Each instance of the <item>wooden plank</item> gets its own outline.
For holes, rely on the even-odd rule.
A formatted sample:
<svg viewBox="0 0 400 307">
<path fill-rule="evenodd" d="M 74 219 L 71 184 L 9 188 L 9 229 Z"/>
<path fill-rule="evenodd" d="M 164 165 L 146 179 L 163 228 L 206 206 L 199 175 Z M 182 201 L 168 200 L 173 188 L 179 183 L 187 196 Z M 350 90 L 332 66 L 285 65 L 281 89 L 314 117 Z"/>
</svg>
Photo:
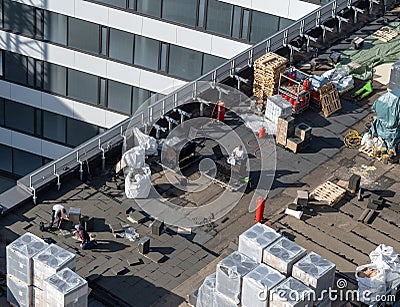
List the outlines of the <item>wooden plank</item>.
<svg viewBox="0 0 400 307">
<path fill-rule="evenodd" d="M 329 206 L 333 206 L 343 198 L 346 192 L 347 191 L 343 188 L 329 181 L 326 181 L 311 192 L 310 197 L 314 199 L 319 201 L 326 202 Z"/>
</svg>

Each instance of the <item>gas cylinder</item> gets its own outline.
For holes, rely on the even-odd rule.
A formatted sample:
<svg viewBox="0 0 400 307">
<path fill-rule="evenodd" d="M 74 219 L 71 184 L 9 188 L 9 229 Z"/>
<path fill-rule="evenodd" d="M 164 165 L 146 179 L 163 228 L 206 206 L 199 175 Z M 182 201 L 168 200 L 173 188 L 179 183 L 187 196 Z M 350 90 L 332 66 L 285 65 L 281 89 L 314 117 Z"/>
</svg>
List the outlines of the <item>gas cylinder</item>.
<svg viewBox="0 0 400 307">
<path fill-rule="evenodd" d="M 258 137 L 261 139 L 266 137 L 266 132 L 264 127 L 260 127 L 258 134 Z"/>
<path fill-rule="evenodd" d="M 291 86 L 293 82 L 294 81 L 291 81 L 295 79 L 295 74 L 294 72 L 290 72 L 288 76 L 289 80 L 288 81 L 288 85 Z"/>
<path fill-rule="evenodd" d="M 305 79 L 303 83 L 303 89 L 304 91 L 308 91 L 310 87 L 310 81 L 307 79 Z"/>
<path fill-rule="evenodd" d="M 258 198 L 257 202 L 256 215 L 255 221 L 257 222 L 261 222 L 263 218 L 263 216 L 265 205 L 265 199 L 263 198 Z"/>
<path fill-rule="evenodd" d="M 224 121 L 225 110 L 225 106 L 224 102 L 220 101 L 218 103 L 218 107 L 217 120 L 220 121 Z"/>
<path fill-rule="evenodd" d="M 290 97 L 289 100 L 290 103 L 294 106 L 296 101 L 295 100 L 294 98 Z"/>
</svg>

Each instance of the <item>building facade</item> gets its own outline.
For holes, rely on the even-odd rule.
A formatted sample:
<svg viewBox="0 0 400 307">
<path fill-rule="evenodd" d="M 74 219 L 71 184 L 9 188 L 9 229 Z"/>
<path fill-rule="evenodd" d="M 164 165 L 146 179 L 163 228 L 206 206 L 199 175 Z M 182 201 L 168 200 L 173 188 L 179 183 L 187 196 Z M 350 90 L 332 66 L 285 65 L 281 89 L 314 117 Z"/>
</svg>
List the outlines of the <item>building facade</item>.
<svg viewBox="0 0 400 307">
<path fill-rule="evenodd" d="M 76 146 L 116 124 L 135 112 L 139 106 L 153 94 L 164 95 L 197 78 L 244 50 L 312 11 L 319 5 L 318 1 L 282 0 L 92 0 L 0 0 L 0 174 L 22 176 L 51 160 L 60 157 Z"/>
</svg>

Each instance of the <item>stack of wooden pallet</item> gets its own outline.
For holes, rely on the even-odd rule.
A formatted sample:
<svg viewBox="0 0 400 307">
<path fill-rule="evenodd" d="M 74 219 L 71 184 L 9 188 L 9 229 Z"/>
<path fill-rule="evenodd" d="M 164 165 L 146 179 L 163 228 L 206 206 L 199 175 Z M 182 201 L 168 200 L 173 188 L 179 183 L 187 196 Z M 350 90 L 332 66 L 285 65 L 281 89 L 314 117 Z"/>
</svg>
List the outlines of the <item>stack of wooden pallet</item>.
<svg viewBox="0 0 400 307">
<path fill-rule="evenodd" d="M 392 40 L 396 37 L 398 36 L 398 32 L 385 26 L 383 27 L 372 34 L 372 37 L 377 39 L 383 42 L 388 42 Z"/>
<path fill-rule="evenodd" d="M 269 52 L 257 59 L 254 64 L 254 76 L 253 91 L 253 95 L 259 98 L 264 100 L 273 95 L 277 93 L 278 90 L 280 74 L 285 72 L 286 68 L 287 59 L 276 54 L 271 52 Z"/>
<path fill-rule="evenodd" d="M 340 99 L 338 91 L 334 85 L 330 82 L 323 86 L 319 89 L 321 106 L 325 117 L 327 117 L 334 113 L 342 108 Z"/>
</svg>

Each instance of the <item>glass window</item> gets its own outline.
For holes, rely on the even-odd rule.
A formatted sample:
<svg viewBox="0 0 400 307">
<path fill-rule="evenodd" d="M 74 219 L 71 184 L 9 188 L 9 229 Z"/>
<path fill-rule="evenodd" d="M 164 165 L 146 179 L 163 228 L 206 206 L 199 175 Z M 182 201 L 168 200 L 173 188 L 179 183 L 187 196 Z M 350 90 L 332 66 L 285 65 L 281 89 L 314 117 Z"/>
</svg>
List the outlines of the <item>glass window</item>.
<svg viewBox="0 0 400 307">
<path fill-rule="evenodd" d="M 119 111 L 123 113 L 130 114 L 130 110 L 131 108 L 130 104 L 131 100 L 131 86 L 121 83 L 110 80 L 108 82 L 108 108 L 114 110 Z"/>
<path fill-rule="evenodd" d="M 44 37 L 43 36 L 43 21 L 42 23 L 43 17 L 43 10 L 39 9 L 36 9 L 36 20 L 35 18 L 36 24 L 35 23 L 36 32 L 36 36 L 40 38 Z"/>
<path fill-rule="evenodd" d="M 20 33 L 31 36 L 34 36 L 35 26 L 35 16 L 34 7 L 22 4 L 9 0 L 4 0 L 4 28 L 11 30 L 14 32 Z"/>
<path fill-rule="evenodd" d="M 67 118 L 67 144 L 71 146 L 75 147 L 90 139 L 98 134 L 98 127 L 81 121 L 70 118 Z"/>
<path fill-rule="evenodd" d="M 3 76 L 3 54 L 4 54 L 3 50 L 0 50 L 0 76 Z"/>
<path fill-rule="evenodd" d="M 35 108 L 19 103 L 8 100 L 5 100 L 5 126 L 11 129 L 24 132 L 28 134 L 33 134 L 35 129 L 34 114 Z"/>
<path fill-rule="evenodd" d="M 284 18 L 281 17 L 280 19 L 279 26 L 279 30 L 285 29 L 286 28 L 292 24 L 293 22 L 294 24 L 294 20 L 292 20 Z"/>
<path fill-rule="evenodd" d="M 12 173 L 12 150 L 10 147 L 6 146 L 0 144 L 0 170 Z"/>
<path fill-rule="evenodd" d="M 42 166 L 42 157 L 23 151 L 17 149 L 13 149 L 13 169 L 15 174 L 21 176 L 23 176 L 33 171 Z"/>
<path fill-rule="evenodd" d="M 276 33 L 278 29 L 279 17 L 272 15 L 255 11 L 253 11 L 252 16 L 251 24 L 250 41 L 255 43 L 259 42 Z"/>
<path fill-rule="evenodd" d="M 0 126 L 4 126 L 5 121 L 4 116 L 5 118 L 4 103 L 4 98 L 0 98 Z"/>
<path fill-rule="evenodd" d="M 99 25 L 85 21 L 70 17 L 68 24 L 68 45 L 82 50 L 95 53 L 99 53 L 100 49 Z"/>
<path fill-rule="evenodd" d="M 67 16 L 45 10 L 44 13 L 44 38 L 45 40 L 64 45 L 67 45 Z"/>
<path fill-rule="evenodd" d="M 46 62 L 44 62 L 43 82 L 43 86 L 44 90 L 57 94 L 66 95 L 66 73 L 67 69 L 64 67 Z"/>
<path fill-rule="evenodd" d="M 200 27 L 204 27 L 204 22 L 205 0 L 200 0 L 199 2 L 198 13 L 198 17 L 197 26 Z"/>
<path fill-rule="evenodd" d="M 67 96 L 86 102 L 93 104 L 98 104 L 99 82 L 99 78 L 93 75 L 71 69 L 68 69 L 68 89 Z"/>
<path fill-rule="evenodd" d="M 249 25 L 249 10 L 245 9 L 244 8 L 243 12 L 242 29 L 241 38 L 246 40 L 248 39 Z"/>
<path fill-rule="evenodd" d="M 106 4 L 113 6 L 119 7 L 121 8 L 125 8 L 126 6 L 126 0 L 96 0 L 96 2 L 98 2 Z"/>
<path fill-rule="evenodd" d="M 197 1 L 191 0 L 163 0 L 162 5 L 162 18 L 191 26 L 195 26 L 196 20 L 196 11 Z"/>
<path fill-rule="evenodd" d="M 27 82 L 27 58 L 24 56 L 17 54 L 9 52 L 5 52 L 5 72 L 4 76 L 6 80 L 24 84 L 28 83 Z"/>
<path fill-rule="evenodd" d="M 123 62 L 132 63 L 133 59 L 133 50 L 134 36 L 133 34 L 111 28 L 110 31 L 109 57 L 115 59 L 123 61 Z"/>
<path fill-rule="evenodd" d="M 204 54 L 203 65 L 203 69 L 202 73 L 205 74 L 211 71 L 225 62 L 226 62 L 226 59 L 208 54 Z"/>
<path fill-rule="evenodd" d="M 36 77 L 35 86 L 38 88 L 42 88 L 43 82 L 43 64 L 46 63 L 39 60 L 37 60 L 35 61 L 36 71 Z"/>
<path fill-rule="evenodd" d="M 233 9 L 233 5 L 215 0 L 209 0 L 207 10 L 207 25 L 206 29 L 209 31 L 225 35 L 230 36 L 231 28 L 231 22 Z"/>
<path fill-rule="evenodd" d="M 169 60 L 169 74 L 188 80 L 193 80 L 201 76 L 202 58 L 202 53 L 194 50 L 192 50 L 178 46 L 170 45 Z"/>
<path fill-rule="evenodd" d="M 42 136 L 42 110 L 38 109 L 35 110 L 36 115 L 35 130 L 35 135 L 40 136 Z"/>
<path fill-rule="evenodd" d="M 134 64 L 155 70 L 158 70 L 159 44 L 157 40 L 150 39 L 145 37 L 136 35 L 135 37 L 134 60 Z"/>
<path fill-rule="evenodd" d="M 161 48 L 160 65 L 160 70 L 162 71 L 166 71 L 167 69 L 167 64 L 168 44 L 164 43 L 161 43 Z"/>
<path fill-rule="evenodd" d="M 43 111 L 43 137 L 57 142 L 65 143 L 66 141 L 66 117 L 53 113 L 45 111 Z"/>
<path fill-rule="evenodd" d="M 105 106 L 106 102 L 106 79 L 102 78 L 100 78 L 100 91 L 99 104 L 103 106 Z"/>
<path fill-rule="evenodd" d="M 239 38 L 240 30 L 241 9 L 241 8 L 237 6 L 235 6 L 234 9 L 233 14 L 232 31 L 232 37 L 237 38 Z"/>
<path fill-rule="evenodd" d="M 107 51 L 108 35 L 108 28 L 104 26 L 102 26 L 101 29 L 101 48 L 100 53 L 104 55 L 107 55 Z"/>
<path fill-rule="evenodd" d="M 150 96 L 150 92 L 147 90 L 136 87 L 133 87 L 132 94 L 132 114 L 133 114 L 139 109 L 140 105 L 144 103 Z"/>
<path fill-rule="evenodd" d="M 160 17 L 161 15 L 161 0 L 137 0 L 137 12 L 143 13 L 146 14 L 157 17 Z"/>
<path fill-rule="evenodd" d="M 28 57 L 27 60 L 27 69 L 28 71 L 27 78 L 28 76 L 27 83 L 30 86 L 34 86 L 35 84 L 36 73 L 35 72 L 35 60 L 32 58 Z"/>
</svg>

